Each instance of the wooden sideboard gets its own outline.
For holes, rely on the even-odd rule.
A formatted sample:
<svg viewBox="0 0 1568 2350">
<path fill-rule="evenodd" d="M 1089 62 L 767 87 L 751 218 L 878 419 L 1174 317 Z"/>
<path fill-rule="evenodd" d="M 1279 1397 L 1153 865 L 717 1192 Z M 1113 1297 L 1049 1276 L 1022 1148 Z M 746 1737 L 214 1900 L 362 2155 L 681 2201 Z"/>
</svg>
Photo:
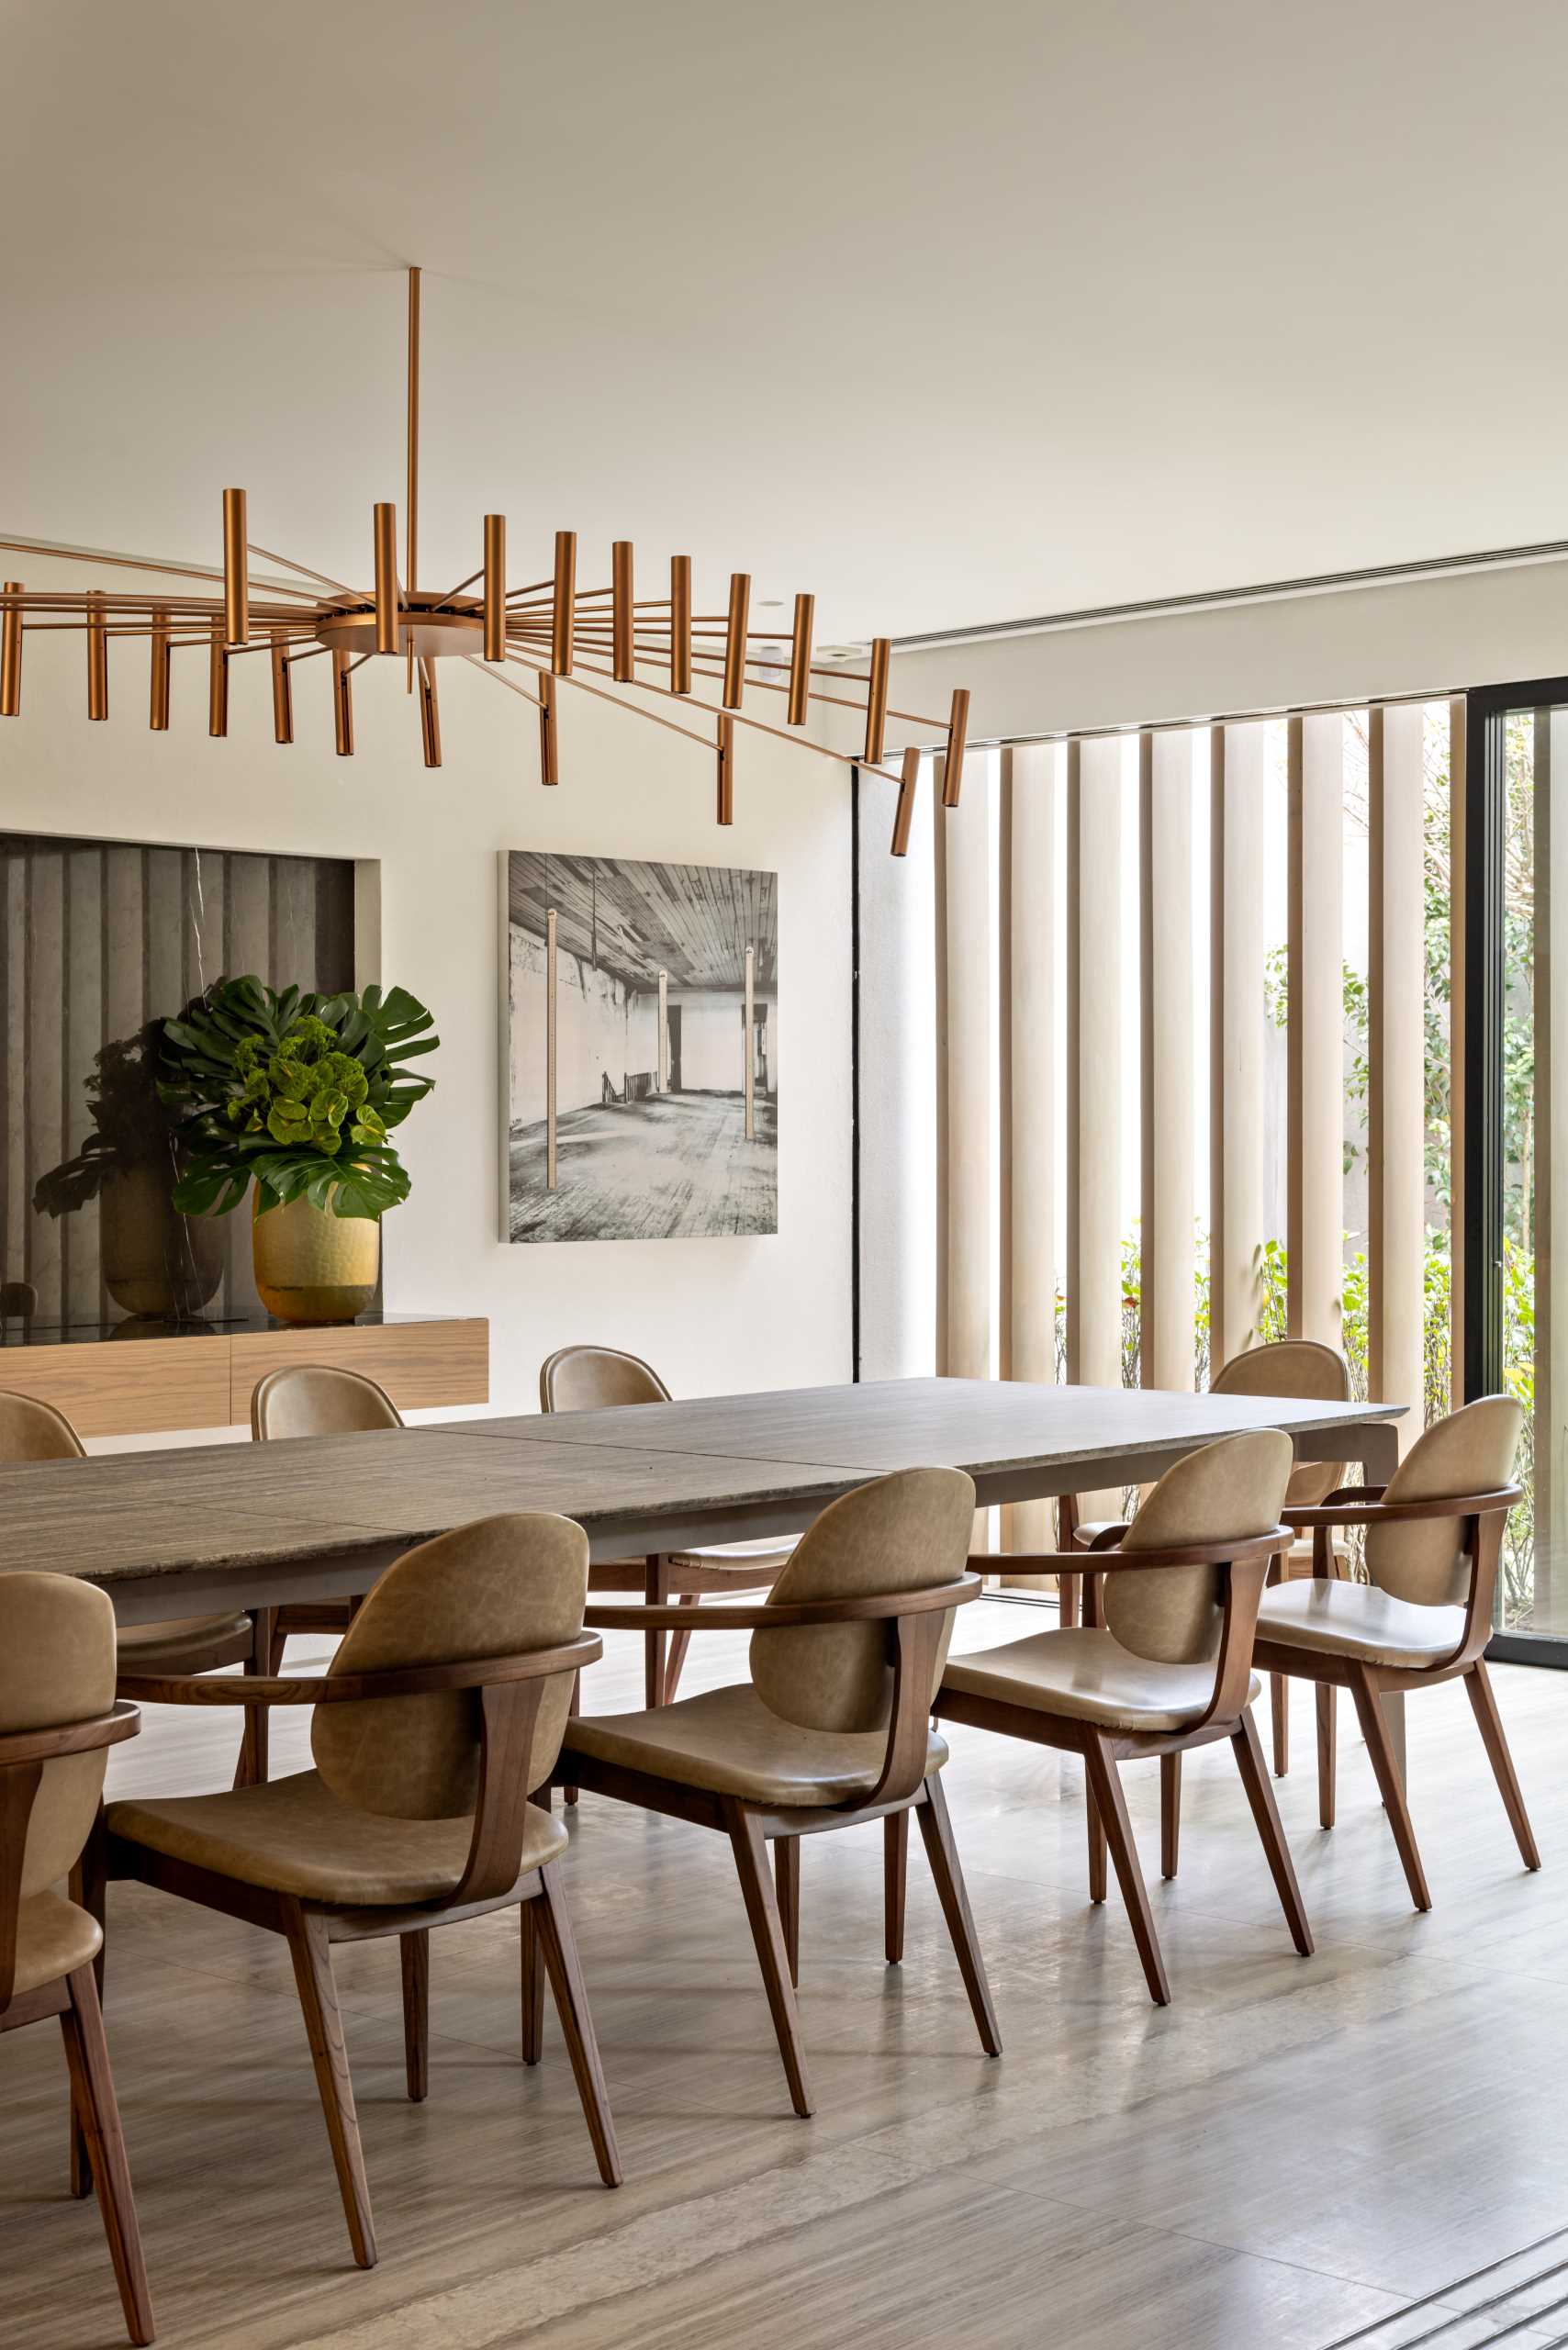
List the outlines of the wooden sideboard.
<svg viewBox="0 0 1568 2350">
<path fill-rule="evenodd" d="M 262 1377 L 283 1365 L 307 1362 L 351 1368 L 376 1380 L 402 1410 L 479 1404 L 488 1401 L 488 1324 L 486 1318 L 387 1315 L 366 1316 L 349 1326 L 292 1326 L 268 1321 L 154 1327 L 128 1321 L 100 1331 L 29 1330 L 12 1323 L 0 1344 L 0 1387 L 39 1397 L 64 1412 L 84 1437 L 112 1437 L 248 1425 L 252 1393 Z"/>
</svg>

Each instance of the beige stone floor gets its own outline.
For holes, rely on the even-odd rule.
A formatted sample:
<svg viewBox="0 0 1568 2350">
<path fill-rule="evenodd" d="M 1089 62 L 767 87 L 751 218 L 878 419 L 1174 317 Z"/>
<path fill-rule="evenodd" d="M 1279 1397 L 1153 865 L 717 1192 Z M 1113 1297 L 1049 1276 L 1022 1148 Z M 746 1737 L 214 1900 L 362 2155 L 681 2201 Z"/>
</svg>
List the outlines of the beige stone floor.
<svg viewBox="0 0 1568 2350">
<path fill-rule="evenodd" d="M 599 2187 L 553 2017 L 540 2069 L 518 2063 L 516 1923 L 498 1917 L 433 1937 L 431 2098 L 418 2109 L 403 2099 L 397 1962 L 388 1944 L 338 1953 L 382 2262 L 371 2275 L 352 2267 L 286 1953 L 274 1940 L 136 1887 L 111 1888 L 108 2025 L 162 2343 L 174 2350 L 474 2350 L 535 2340 L 554 2350 L 805 2350 L 847 2343 L 858 2350 L 1251 2350 L 1542 2345 L 1568 2335 L 1548 2288 L 1509 2303 L 1462 2279 L 1568 2225 L 1568 1677 L 1501 1668 L 1498 1694 L 1548 1865 L 1523 1874 L 1462 1692 L 1450 1685 L 1409 1706 L 1411 1796 L 1437 1908 L 1413 1915 L 1362 1750 L 1344 1729 L 1338 1828 L 1316 1830 L 1309 1702 L 1296 1703 L 1295 1767 L 1280 1796 L 1319 1947 L 1308 1962 L 1293 1953 L 1226 1749 L 1189 1760 L 1182 1876 L 1158 1884 L 1156 1771 L 1127 1774 L 1175 1994 L 1169 2012 L 1150 2008 L 1120 1905 L 1087 1906 L 1079 1767 L 959 1729 L 946 1782 L 1007 2049 L 997 2064 L 980 2055 L 915 1840 L 906 1963 L 881 1963 L 879 1832 L 862 1830 L 803 1847 L 803 2020 L 820 2109 L 809 2123 L 791 2118 L 726 1847 L 705 1832 L 585 1797 L 574 1821 L 569 1887 L 628 2173 L 617 2194 Z M 124 2339 L 95 2212 L 65 2196 L 65 2080 L 57 2034 L 46 2025 L 0 2042 L 0 2341 L 10 2350 L 89 2350 Z M 222 1785 L 233 1733 L 218 1717 L 160 1714 L 115 1758 L 113 1792 Z M 618 1636 L 593 1678 L 591 1709 L 640 1703 L 640 1644 Z M 988 1600 L 959 1619 L 964 1647 L 1038 1629 L 1038 1613 Z M 742 1642 L 722 1633 L 698 1640 L 690 1687 L 736 1676 Z M 280 1722 L 274 1771 L 297 1766 L 306 1726 Z"/>
</svg>

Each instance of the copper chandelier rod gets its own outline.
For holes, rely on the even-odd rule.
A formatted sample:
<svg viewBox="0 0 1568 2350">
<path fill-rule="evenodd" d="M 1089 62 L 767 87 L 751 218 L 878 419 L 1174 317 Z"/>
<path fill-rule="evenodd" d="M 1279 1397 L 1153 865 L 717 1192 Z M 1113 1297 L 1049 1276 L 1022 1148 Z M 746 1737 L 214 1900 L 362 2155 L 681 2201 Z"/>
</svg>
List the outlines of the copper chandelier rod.
<svg viewBox="0 0 1568 2350">
<path fill-rule="evenodd" d="M 221 568 L 181 565 L 156 559 L 110 554 L 73 546 L 47 544 L 37 541 L 0 539 L 0 551 L 40 555 L 48 559 L 85 561 L 93 565 L 129 568 L 165 575 L 220 581 L 225 577 Z M 302 597 L 313 603 L 318 600 L 308 590 L 296 588 L 288 582 L 255 582 L 269 593 Z"/>
<path fill-rule="evenodd" d="M 633 657 L 637 666 L 649 666 L 667 660 L 667 645 L 648 643 L 645 638 L 639 637 Z M 864 712 L 866 706 L 862 700 L 812 690 L 808 695 L 809 701 Z M 940 718 L 889 707 L 886 715 L 902 722 L 940 730 L 946 722 Z M 808 674 L 813 677 L 825 676 L 841 682 L 858 683 L 868 682 L 835 668 L 812 666 Z M 748 677 L 746 683 L 757 689 L 787 695 L 790 689 L 787 684 L 767 678 Z M 789 663 L 748 655 L 746 667 L 760 666 L 778 669 L 790 667 Z M 717 677 L 725 675 L 722 665 L 693 663 L 697 674 Z M 602 630 L 595 632 L 589 627 L 590 649 L 603 651 L 608 641 Z M 585 632 L 580 622 L 577 633 L 579 643 Z M 530 634 L 548 634 L 547 630 L 532 630 Z"/>
<path fill-rule="evenodd" d="M 252 542 L 248 543 L 247 552 L 282 565 L 322 584 L 338 590 L 352 599 L 361 598 L 364 592 L 289 558 L 262 548 Z M 286 588 L 285 592 L 298 593 L 308 592 Z"/>
</svg>

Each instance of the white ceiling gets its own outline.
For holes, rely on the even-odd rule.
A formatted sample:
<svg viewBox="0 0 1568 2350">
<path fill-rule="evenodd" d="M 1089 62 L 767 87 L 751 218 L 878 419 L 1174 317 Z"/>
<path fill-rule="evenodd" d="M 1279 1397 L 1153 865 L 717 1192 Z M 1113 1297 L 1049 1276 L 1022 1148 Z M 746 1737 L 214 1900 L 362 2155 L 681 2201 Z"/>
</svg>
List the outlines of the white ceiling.
<svg viewBox="0 0 1568 2350">
<path fill-rule="evenodd" d="M 373 499 L 401 495 L 403 264 L 425 268 L 423 585 L 447 585 L 477 565 L 481 513 L 507 511 L 519 576 L 540 576 L 554 527 L 584 533 L 583 584 L 609 576 L 604 542 L 630 535 L 650 570 L 689 550 L 714 594 L 732 565 L 753 570 L 758 599 L 817 590 L 822 640 L 898 633 L 1568 534 L 1562 274 L 1568 11 L 1554 0 L 1026 0 L 559 1 L 550 7 L 470 0 L 2 0 L 0 13 L 0 531 L 215 561 L 221 487 L 245 486 L 256 540 L 330 573 L 366 574 Z"/>
</svg>

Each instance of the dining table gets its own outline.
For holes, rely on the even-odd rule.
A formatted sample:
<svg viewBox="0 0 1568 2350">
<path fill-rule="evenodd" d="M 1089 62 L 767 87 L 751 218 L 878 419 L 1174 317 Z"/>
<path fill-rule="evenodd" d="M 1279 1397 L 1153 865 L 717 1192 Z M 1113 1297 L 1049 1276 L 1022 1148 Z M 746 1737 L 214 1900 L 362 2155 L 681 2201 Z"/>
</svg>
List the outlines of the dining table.
<svg viewBox="0 0 1568 2350">
<path fill-rule="evenodd" d="M 1149 1483 L 1176 1460 L 1220 1436 L 1272 1427 L 1291 1435 L 1298 1459 L 1359 1463 L 1367 1483 L 1383 1483 L 1396 1462 L 1399 1404 L 1211 1394 L 930 1377 L 867 1381 L 547 1415 L 499 1416 L 353 1434 L 141 1450 L 0 1468 L 0 1574 L 28 1569 L 73 1575 L 101 1585 L 125 1624 L 361 1595 L 410 1546 L 473 1520 L 509 1511 L 555 1511 L 583 1525 L 595 1561 L 667 1554 L 708 1544 L 799 1532 L 832 1500 L 874 1477 L 915 1465 L 952 1466 L 973 1477 L 980 1506 Z"/>
</svg>

